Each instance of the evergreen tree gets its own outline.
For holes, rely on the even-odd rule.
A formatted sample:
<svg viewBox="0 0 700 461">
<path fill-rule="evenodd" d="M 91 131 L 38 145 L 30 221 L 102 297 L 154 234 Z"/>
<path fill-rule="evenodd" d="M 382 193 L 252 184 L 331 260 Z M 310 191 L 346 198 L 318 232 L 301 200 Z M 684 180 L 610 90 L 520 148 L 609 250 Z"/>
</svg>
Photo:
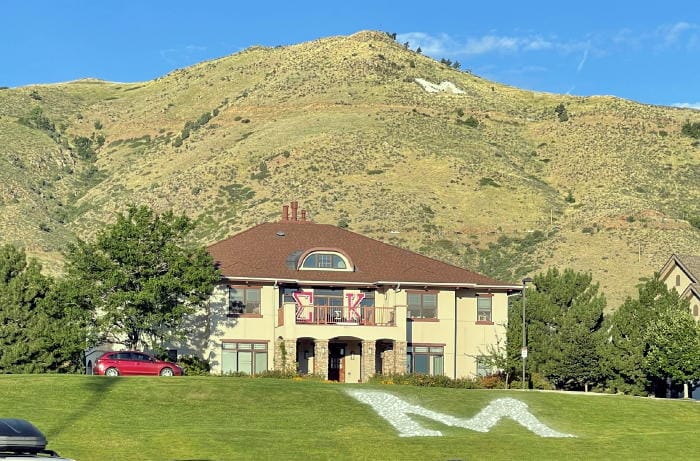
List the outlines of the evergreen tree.
<svg viewBox="0 0 700 461">
<path fill-rule="evenodd" d="M 9 245 L 0 248 L 0 373 L 26 373 L 56 371 L 73 371 L 79 368 L 82 362 L 80 358 L 85 347 L 85 322 L 78 321 L 79 316 L 69 311 L 53 297 L 55 284 L 52 279 L 41 274 L 41 265 L 32 258 L 28 262 L 24 251 Z"/>
<path fill-rule="evenodd" d="M 589 384 L 597 382 L 601 375 L 598 363 L 598 343 L 600 339 L 599 332 L 603 319 L 603 311 L 606 304 L 604 296 L 598 292 L 598 285 L 592 283 L 592 274 L 576 272 L 568 268 L 562 272 L 554 268 L 534 277 L 534 288 L 527 288 L 526 321 L 528 350 L 527 367 L 529 374 L 536 373 L 543 375 L 558 388 L 567 389 L 584 389 Z M 513 359 L 519 354 L 522 337 L 521 332 L 522 299 L 513 301 L 509 318 L 508 339 L 509 356 Z"/>
<path fill-rule="evenodd" d="M 194 312 L 195 307 L 208 299 L 220 275 L 204 248 L 187 245 L 186 237 L 195 225 L 186 216 L 176 216 L 171 212 L 158 215 L 147 207 L 130 206 L 125 214 L 119 214 L 115 223 L 99 232 L 93 244 L 82 241 L 71 247 L 67 256 L 68 279 L 75 282 L 80 289 L 78 296 L 83 304 L 89 304 L 97 314 L 98 339 L 124 343 L 129 347 L 143 347 L 149 339 L 153 348 L 157 347 L 167 340 L 184 336 L 182 329 L 184 316 Z"/>
</svg>

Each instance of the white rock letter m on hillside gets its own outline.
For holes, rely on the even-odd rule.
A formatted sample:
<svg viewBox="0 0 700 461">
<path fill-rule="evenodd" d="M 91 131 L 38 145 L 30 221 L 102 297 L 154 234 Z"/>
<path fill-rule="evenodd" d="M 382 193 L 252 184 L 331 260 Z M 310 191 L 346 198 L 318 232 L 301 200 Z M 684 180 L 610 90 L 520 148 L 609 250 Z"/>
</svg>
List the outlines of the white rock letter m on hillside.
<svg viewBox="0 0 700 461">
<path fill-rule="evenodd" d="M 380 391 L 354 390 L 347 390 L 347 393 L 359 401 L 369 405 L 383 418 L 389 422 L 399 433 L 399 437 L 432 436 L 441 436 L 442 432 L 425 428 L 415 421 L 408 415 L 418 415 L 439 422 L 448 426 L 460 427 L 480 432 L 487 432 L 503 418 L 509 418 L 541 437 L 576 437 L 572 435 L 555 431 L 539 421 L 528 409 L 526 404 L 518 400 L 510 398 L 501 398 L 492 401 L 473 418 L 459 418 L 426 409 L 420 406 L 411 404 L 391 394 Z"/>
</svg>

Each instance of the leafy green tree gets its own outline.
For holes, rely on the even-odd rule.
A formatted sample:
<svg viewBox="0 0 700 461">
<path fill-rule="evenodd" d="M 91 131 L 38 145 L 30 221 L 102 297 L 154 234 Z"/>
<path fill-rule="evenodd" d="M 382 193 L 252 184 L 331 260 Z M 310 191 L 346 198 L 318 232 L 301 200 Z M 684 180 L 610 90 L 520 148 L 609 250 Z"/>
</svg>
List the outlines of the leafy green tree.
<svg viewBox="0 0 700 461">
<path fill-rule="evenodd" d="M 99 232 L 94 243 L 80 241 L 71 247 L 67 255 L 68 279 L 79 284 L 82 297 L 96 310 L 98 339 L 124 343 L 129 347 L 144 346 L 150 339 L 153 349 L 170 339 L 182 337 L 183 318 L 209 297 L 220 276 L 205 248 L 188 245 L 186 237 L 194 227 L 194 223 L 185 216 L 177 216 L 170 212 L 158 215 L 147 207 L 131 205 L 125 214 L 118 214 L 116 222 Z"/>
<path fill-rule="evenodd" d="M 698 356 L 697 347 L 698 335 L 697 328 L 691 328 L 692 318 L 689 314 L 687 301 L 683 301 L 675 290 L 669 290 L 657 275 L 639 287 L 637 299 L 628 298 L 606 321 L 604 328 L 606 337 L 601 352 L 601 363 L 607 379 L 607 387 L 614 391 L 644 395 L 654 392 L 655 386 L 664 385 L 667 377 L 680 382 L 685 382 L 698 377 Z"/>
<path fill-rule="evenodd" d="M 676 383 L 683 383 L 685 391 L 683 395 L 687 398 L 688 383 L 700 378 L 700 333 L 697 322 L 693 318 L 685 305 L 685 309 L 669 309 L 661 311 L 658 316 L 648 327 L 646 333 L 648 343 L 644 364 L 650 375 L 660 378 L 667 378 Z"/>
<path fill-rule="evenodd" d="M 592 283 L 592 275 L 567 269 L 562 272 L 553 267 L 546 272 L 535 276 L 533 282 L 534 287 L 528 287 L 526 295 L 526 320 L 528 352 L 527 369 L 530 375 L 537 373 L 543 375 L 558 388 L 567 389 L 583 389 L 599 380 L 601 375 L 598 363 L 598 344 L 601 339 L 599 331 L 603 321 L 603 313 L 606 303 L 604 296 L 598 292 L 599 286 Z M 508 354 L 513 359 L 519 355 L 522 342 L 522 298 L 511 303 L 508 333 Z"/>
</svg>

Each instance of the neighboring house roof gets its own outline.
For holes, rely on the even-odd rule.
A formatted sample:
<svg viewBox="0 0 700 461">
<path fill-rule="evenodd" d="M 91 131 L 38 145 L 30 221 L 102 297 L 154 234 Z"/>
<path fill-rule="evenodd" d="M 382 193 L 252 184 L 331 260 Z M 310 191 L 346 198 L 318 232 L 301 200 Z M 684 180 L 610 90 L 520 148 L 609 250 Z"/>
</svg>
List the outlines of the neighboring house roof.
<svg viewBox="0 0 700 461">
<path fill-rule="evenodd" d="M 695 298 L 699 300 L 700 300 L 700 283 L 689 284 L 688 286 L 683 292 L 681 295 L 682 298 L 687 299 Z"/>
<path fill-rule="evenodd" d="M 261 224 L 212 245 L 208 249 L 224 277 L 234 280 L 261 280 L 302 283 L 375 285 L 398 284 L 411 285 L 497 288 L 506 289 L 521 289 L 519 285 L 498 281 L 480 274 L 366 237 L 332 225 L 319 224 L 309 221 L 284 219 L 278 222 Z M 354 267 L 354 271 L 314 270 L 298 270 L 297 265 L 301 256 L 312 250 L 328 250 L 340 253 L 348 257 Z"/>
<path fill-rule="evenodd" d="M 673 266 L 677 266 L 684 271 L 692 283 L 700 283 L 700 256 L 694 255 L 679 255 L 673 254 L 669 259 L 660 272 L 663 278 L 669 273 Z"/>
</svg>

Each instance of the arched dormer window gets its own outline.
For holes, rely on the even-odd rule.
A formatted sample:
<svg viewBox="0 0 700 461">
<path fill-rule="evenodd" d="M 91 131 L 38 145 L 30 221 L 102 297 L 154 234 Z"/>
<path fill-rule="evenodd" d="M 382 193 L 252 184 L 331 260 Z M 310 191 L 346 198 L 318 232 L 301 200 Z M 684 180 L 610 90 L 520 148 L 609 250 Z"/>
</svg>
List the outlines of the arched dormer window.
<svg viewBox="0 0 700 461">
<path fill-rule="evenodd" d="M 353 271 L 353 266 L 348 257 L 338 251 L 330 250 L 311 250 L 300 258 L 299 270 L 324 270 L 347 271 Z"/>
</svg>

